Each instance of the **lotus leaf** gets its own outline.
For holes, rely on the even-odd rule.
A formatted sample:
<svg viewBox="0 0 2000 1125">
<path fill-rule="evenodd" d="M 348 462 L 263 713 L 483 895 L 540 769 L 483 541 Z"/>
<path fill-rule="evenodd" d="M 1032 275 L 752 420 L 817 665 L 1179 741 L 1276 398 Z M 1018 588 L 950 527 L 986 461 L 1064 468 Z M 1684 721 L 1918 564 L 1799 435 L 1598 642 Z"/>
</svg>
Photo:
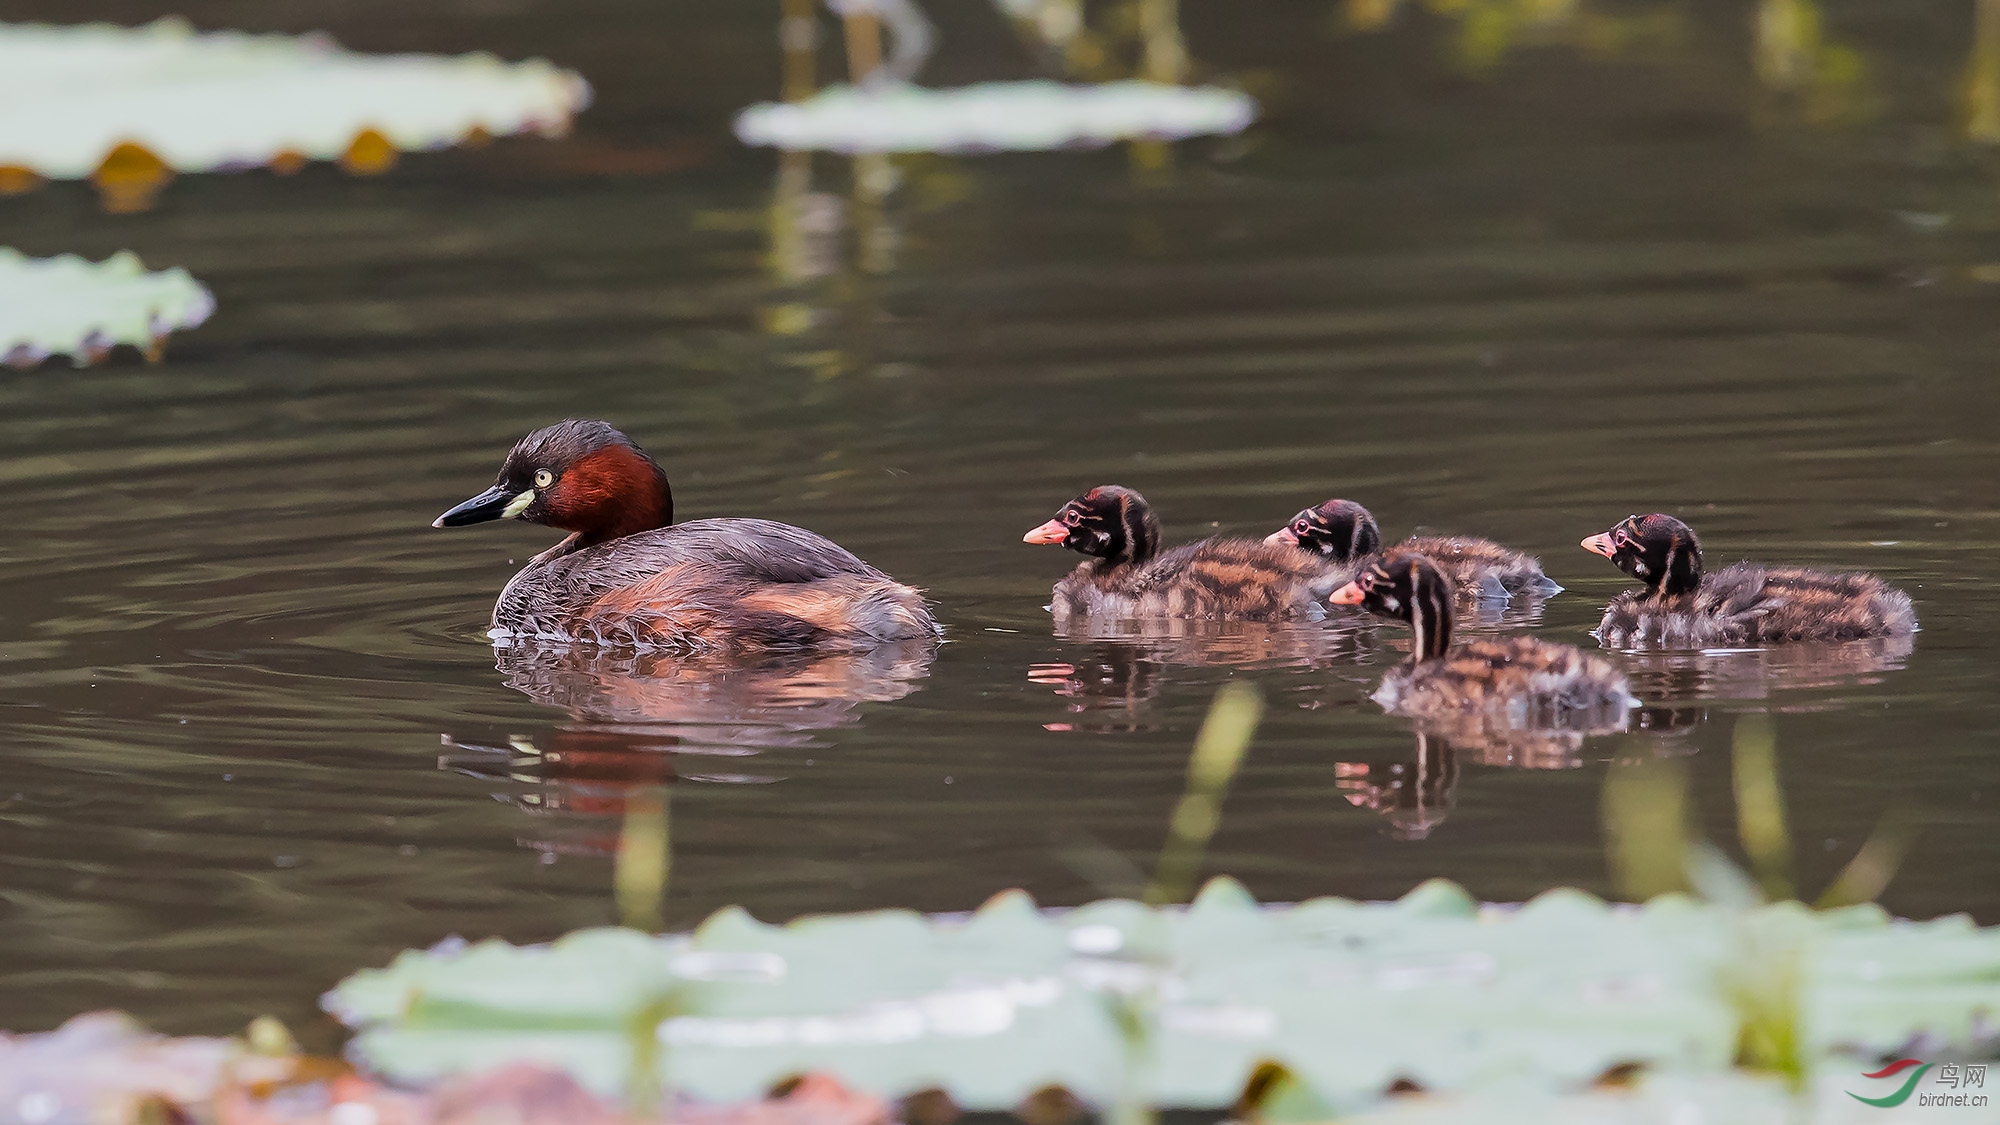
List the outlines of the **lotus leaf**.
<svg viewBox="0 0 2000 1125">
<path fill-rule="evenodd" d="M 1040 80 L 984 83 L 951 90 L 896 84 L 874 87 L 830 86 L 802 103 L 763 103 L 744 110 L 736 119 L 736 134 L 746 144 L 793 150 L 824 150 L 848 153 L 931 152 L 945 153 L 1008 150 L 1045 150 L 1134 139 L 1171 139 L 1242 132 L 1256 116 L 1255 101 L 1240 92 L 1214 87 L 1189 88 L 1137 80 L 1078 86 Z"/>
<path fill-rule="evenodd" d="M 1373 1107 L 1399 1078 L 1439 1092 L 1523 1091 L 1545 1098 L 1580 1088 L 1622 1063 L 1696 1074 L 1727 1071 L 1736 1055 L 1739 1021 L 1725 981 L 1748 970 L 1744 930 L 1753 926 L 1804 967 L 1803 1016 L 1819 1049 L 1885 1050 L 1917 1031 L 1964 1043 L 1994 1004 L 2000 936 L 1955 918 L 1912 925 L 1868 907 L 1816 914 L 1790 903 L 1739 913 L 1674 895 L 1626 908 L 1565 888 L 1516 907 L 1479 906 L 1455 885 L 1433 880 L 1393 904 L 1321 899 L 1289 906 L 1258 906 L 1238 884 L 1220 879 L 1182 910 L 1111 899 L 1064 912 L 1041 912 L 1019 891 L 998 896 L 972 915 L 932 919 L 896 910 L 765 925 L 734 908 L 716 914 L 689 936 L 656 938 L 606 929 L 573 934 L 548 947 L 518 948 L 496 942 L 403 955 L 387 968 L 355 974 L 326 997 L 328 1009 L 361 1031 L 354 1048 L 363 1061 L 398 1078 L 425 1079 L 520 1058 L 560 1064 L 603 1092 L 617 1090 L 657 1036 L 665 1079 L 687 1095 L 722 1101 L 756 1097 L 789 1076 L 817 1070 L 884 1097 L 941 1087 L 968 1110 L 1002 1110 L 1053 1084 L 1103 1105 L 1131 1087 L 1165 1108 L 1228 1105 L 1268 1063 L 1281 1067 L 1298 1103 L 1338 1113 Z"/>
<path fill-rule="evenodd" d="M 15 365 L 30 365 L 56 353 L 91 360 L 113 345 L 130 344 L 152 353 L 168 332 L 201 324 L 215 308 L 211 293 L 180 268 L 148 273 L 135 255 L 125 251 L 95 265 L 73 255 L 33 260 L 10 248 L 0 248 L 0 357 Z"/>
<path fill-rule="evenodd" d="M 539 60 L 512 64 L 484 54 L 447 57 L 416 55 L 374 56 L 346 51 L 324 36 L 255 35 L 236 32 L 197 33 L 182 20 L 164 19 L 142 27 L 0 24 L 0 168 L 25 169 L 51 179 L 80 179 L 99 171 L 115 153 L 137 151 L 177 172 L 202 172 L 343 156 L 360 147 L 389 146 L 360 162 L 379 163 L 390 151 L 444 148 L 471 136 L 557 130 L 588 102 L 589 88 L 579 76 Z"/>
</svg>

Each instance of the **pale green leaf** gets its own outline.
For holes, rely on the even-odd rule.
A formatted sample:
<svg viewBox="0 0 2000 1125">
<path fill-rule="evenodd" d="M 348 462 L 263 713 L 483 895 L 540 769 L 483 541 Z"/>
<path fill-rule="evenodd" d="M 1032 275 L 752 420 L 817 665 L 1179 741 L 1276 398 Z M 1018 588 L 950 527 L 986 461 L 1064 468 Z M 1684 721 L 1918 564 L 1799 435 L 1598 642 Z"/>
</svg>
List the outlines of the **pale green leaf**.
<svg viewBox="0 0 2000 1125">
<path fill-rule="evenodd" d="M 30 259 L 12 249 L 0 247 L 0 359 L 16 364 L 33 364 L 54 353 L 86 360 L 115 345 L 124 344 L 151 351 L 168 332 L 201 324 L 215 308 L 211 293 L 180 268 L 148 273 L 135 255 L 124 251 L 96 264 L 70 254 L 46 259 Z"/>
<path fill-rule="evenodd" d="M 800 103 L 763 103 L 744 110 L 736 119 L 736 134 L 746 144 L 793 150 L 824 150 L 848 153 L 967 152 L 1006 150 L 1044 150 L 1133 139 L 1171 139 L 1242 132 L 1256 116 L 1256 102 L 1241 92 L 1213 87 L 1182 87 L 1135 80 L 1080 86 L 1037 80 L 983 83 L 955 89 L 935 89 L 898 84 L 859 89 L 844 85 L 831 86 Z"/>
<path fill-rule="evenodd" d="M 459 56 L 367 55 L 346 51 L 324 36 L 255 35 L 238 32 L 197 33 L 182 20 L 164 19 L 142 27 L 0 24 L 0 167 L 26 168 L 52 180 L 89 177 L 119 145 L 136 145 L 176 172 L 204 172 L 266 164 L 281 156 L 330 160 L 344 155 L 363 131 L 373 131 L 401 151 L 453 146 L 475 132 L 493 136 L 559 129 L 588 102 L 589 88 L 578 75 L 539 61 L 508 63 L 483 53 Z"/>
</svg>

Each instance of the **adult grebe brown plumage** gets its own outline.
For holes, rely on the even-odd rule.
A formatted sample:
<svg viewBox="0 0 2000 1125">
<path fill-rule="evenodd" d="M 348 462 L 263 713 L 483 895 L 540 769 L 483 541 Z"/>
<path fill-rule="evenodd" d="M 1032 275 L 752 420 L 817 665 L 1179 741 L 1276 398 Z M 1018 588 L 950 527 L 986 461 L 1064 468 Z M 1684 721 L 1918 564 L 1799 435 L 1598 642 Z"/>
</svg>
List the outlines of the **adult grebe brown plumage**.
<svg viewBox="0 0 2000 1125">
<path fill-rule="evenodd" d="M 1386 709 L 1423 720 L 1476 714 L 1494 718 L 1510 729 L 1563 728 L 1598 729 L 1617 721 L 1635 704 L 1625 675 L 1608 661 L 1570 646 L 1524 637 L 1473 640 L 1453 647 L 1453 585 L 1430 560 L 1415 551 L 1394 551 L 1378 560 L 1331 597 L 1336 604 L 1360 604 L 1375 613 L 1408 622 L 1413 630 L 1411 658 L 1390 672 L 1373 697 Z"/>
<path fill-rule="evenodd" d="M 889 641 L 936 637 L 940 632 L 919 594 L 817 534 L 770 520 L 730 518 L 672 523 L 672 498 L 665 473 L 651 457 L 606 422 L 569 420 L 530 433 L 509 452 L 493 487 L 440 515 L 433 526 L 452 527 L 511 517 L 568 531 L 569 537 L 533 558 L 503 589 L 491 617 L 495 635 L 694 651 L 735 648 L 858 647 Z"/>
<path fill-rule="evenodd" d="M 1873 575 L 1859 572 L 1830 572 L 1738 562 L 1712 574 L 1704 573 L 1701 544 L 1687 524 L 1665 513 L 1629 516 L 1609 531 L 1583 540 L 1581 547 L 1611 560 L 1619 569 L 1644 583 L 1644 590 L 1621 593 L 1607 607 L 1596 633 L 1602 643 L 1614 647 L 1696 648 L 1799 641 L 1838 641 L 1910 635 L 1918 625 L 1910 597 Z"/>
<path fill-rule="evenodd" d="M 1457 536 L 1413 536 L 1389 549 L 1415 551 L 1427 556 L 1463 597 L 1503 599 L 1522 592 L 1549 597 L 1563 588 L 1547 578 L 1537 559 L 1482 538 Z M 1379 527 L 1369 510 L 1357 502 L 1336 498 L 1298 512 L 1286 526 L 1268 536 L 1266 542 L 1291 545 L 1317 554 L 1330 563 L 1352 565 L 1357 572 L 1384 552 Z"/>
<path fill-rule="evenodd" d="M 1059 544 L 1090 557 L 1054 586 L 1052 609 L 1060 620 L 1076 614 L 1116 618 L 1153 617 L 1253 620 L 1317 619 L 1326 616 L 1324 599 L 1349 574 L 1303 552 L 1255 540 L 1219 538 L 1198 541 L 1161 552 L 1159 522 L 1141 495 L 1119 485 L 1098 486 L 1065 504 L 1055 517 L 1025 534 L 1025 543 Z"/>
</svg>

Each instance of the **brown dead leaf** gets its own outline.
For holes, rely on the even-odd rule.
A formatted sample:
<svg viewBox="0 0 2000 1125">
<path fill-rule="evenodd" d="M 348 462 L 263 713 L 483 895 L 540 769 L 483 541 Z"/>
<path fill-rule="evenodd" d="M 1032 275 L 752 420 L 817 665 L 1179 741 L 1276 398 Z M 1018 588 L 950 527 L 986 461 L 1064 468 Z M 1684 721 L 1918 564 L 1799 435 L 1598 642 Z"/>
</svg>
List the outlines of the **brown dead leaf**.
<svg viewBox="0 0 2000 1125">
<path fill-rule="evenodd" d="M 780 1097 L 732 1105 L 677 1104 L 670 1115 L 630 1115 L 593 1095 L 560 1070 L 519 1062 L 479 1075 L 452 1079 L 428 1091 L 403 1091 L 381 1086 L 334 1060 L 259 1054 L 241 1039 L 167 1037 L 150 1032 L 120 1012 L 97 1012 L 76 1017 L 53 1032 L 0 1036 L 0 1121 L 12 1125 L 298 1125 L 888 1125 L 893 1115 L 884 1100 L 849 1090 L 830 1076 L 806 1075 Z M 264 1044 L 290 1043 L 290 1035 L 265 1028 Z"/>
</svg>

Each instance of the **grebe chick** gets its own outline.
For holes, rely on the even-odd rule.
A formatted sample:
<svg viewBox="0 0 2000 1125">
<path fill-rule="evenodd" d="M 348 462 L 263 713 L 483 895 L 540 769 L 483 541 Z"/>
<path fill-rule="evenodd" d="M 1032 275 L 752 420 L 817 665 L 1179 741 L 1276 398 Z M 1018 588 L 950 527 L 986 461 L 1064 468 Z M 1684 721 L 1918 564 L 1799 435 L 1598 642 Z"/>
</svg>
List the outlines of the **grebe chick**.
<svg viewBox="0 0 2000 1125">
<path fill-rule="evenodd" d="M 1325 616 L 1324 599 L 1348 574 L 1310 555 L 1251 539 L 1209 538 L 1161 552 L 1159 522 L 1141 495 L 1119 485 L 1099 486 L 1065 504 L 1055 517 L 1025 534 L 1024 542 L 1061 545 L 1090 557 L 1054 586 L 1051 609 L 1060 621 L 1075 615 L 1116 618 L 1153 617 L 1244 620 L 1318 619 Z"/>
<path fill-rule="evenodd" d="M 1645 584 L 1643 590 L 1623 592 L 1608 605 L 1595 635 L 1609 647 L 1705 648 L 1800 641 L 1843 641 L 1874 637 L 1908 636 L 1918 625 L 1910 596 L 1868 573 L 1830 572 L 1738 562 L 1709 575 L 1704 572 L 1701 546 L 1692 529 L 1669 514 L 1630 515 L 1611 530 L 1581 541 L 1582 548 L 1610 559 L 1621 570 Z"/>
<path fill-rule="evenodd" d="M 1411 658 L 1390 672 L 1373 696 L 1386 710 L 1420 719 L 1443 720 L 1474 713 L 1514 729 L 1595 729 L 1621 725 L 1626 712 L 1636 705 L 1625 676 L 1614 664 L 1570 646 L 1524 637 L 1473 640 L 1454 647 L 1451 643 L 1454 599 L 1452 585 L 1433 562 L 1418 552 L 1398 550 L 1384 556 L 1331 596 L 1336 604 L 1359 604 L 1377 614 L 1408 622 L 1413 630 Z"/>
<path fill-rule="evenodd" d="M 493 636 L 690 651 L 822 647 L 861 648 L 888 641 L 936 638 L 940 631 L 917 590 L 896 582 L 837 545 L 810 531 L 762 519 L 701 519 L 673 525 L 671 492 L 663 469 L 627 437 L 603 421 L 567 420 L 529 434 L 508 453 L 494 486 L 437 517 L 434 527 L 454 527 L 511 517 L 568 531 L 570 536 L 535 557 L 505 585 L 492 614 Z"/>
<path fill-rule="evenodd" d="M 1429 558 L 1464 598 L 1504 599 L 1523 592 L 1549 597 L 1563 588 L 1549 579 L 1536 559 L 1480 537 L 1413 536 L 1389 549 L 1419 552 Z M 1331 562 L 1353 565 L 1357 572 L 1383 552 L 1380 532 L 1372 514 L 1357 502 L 1336 498 L 1298 512 L 1286 526 L 1268 536 L 1266 542 L 1290 545 L 1315 553 Z"/>
</svg>

